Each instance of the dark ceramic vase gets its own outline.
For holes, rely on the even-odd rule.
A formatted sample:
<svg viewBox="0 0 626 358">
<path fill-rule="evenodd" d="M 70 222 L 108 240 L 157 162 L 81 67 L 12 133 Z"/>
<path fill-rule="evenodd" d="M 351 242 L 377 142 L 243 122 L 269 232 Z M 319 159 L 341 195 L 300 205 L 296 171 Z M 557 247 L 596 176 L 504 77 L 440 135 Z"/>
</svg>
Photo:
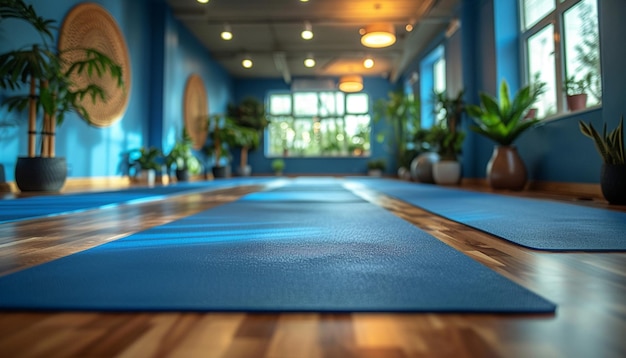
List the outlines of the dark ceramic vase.
<svg viewBox="0 0 626 358">
<path fill-rule="evenodd" d="M 66 159 L 61 157 L 50 158 L 44 157 L 19 157 L 15 169 L 15 178 L 16 184 L 21 191 L 26 192 L 56 192 L 61 190 L 67 178 L 67 166 Z"/>
<path fill-rule="evenodd" d="M 626 164 L 603 164 L 601 175 L 601 189 L 604 197 L 610 204 L 621 205 L 626 205 Z"/>
<path fill-rule="evenodd" d="M 515 146 L 495 146 L 492 156 L 487 166 L 487 178 L 490 186 L 495 189 L 505 189 L 518 191 L 524 189 L 527 179 L 527 173 L 526 168 Z"/>
</svg>

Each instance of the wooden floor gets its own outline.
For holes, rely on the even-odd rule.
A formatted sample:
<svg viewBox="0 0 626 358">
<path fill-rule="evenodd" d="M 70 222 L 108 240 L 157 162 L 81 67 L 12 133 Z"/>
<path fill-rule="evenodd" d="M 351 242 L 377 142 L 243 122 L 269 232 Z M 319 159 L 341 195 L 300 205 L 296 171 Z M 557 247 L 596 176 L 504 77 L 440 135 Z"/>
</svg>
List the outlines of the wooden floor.
<svg viewBox="0 0 626 358">
<path fill-rule="evenodd" d="M 626 357 L 626 253 L 548 253 L 521 248 L 486 234 L 440 218 L 398 201 L 369 192 L 359 192 L 367 199 L 385 207 L 448 244 L 505 276 L 559 305 L 555 315 L 462 314 L 336 314 L 156 313 L 121 314 L 115 313 L 70 313 L 0 312 L 0 357 L 319 357 Z M 217 191 L 207 195 L 193 194 L 150 203 L 127 205 L 70 215 L 0 225 L 0 276 L 61 257 L 233 200 L 259 187 L 246 187 Z M 589 202 L 582 205 L 607 206 Z"/>
</svg>

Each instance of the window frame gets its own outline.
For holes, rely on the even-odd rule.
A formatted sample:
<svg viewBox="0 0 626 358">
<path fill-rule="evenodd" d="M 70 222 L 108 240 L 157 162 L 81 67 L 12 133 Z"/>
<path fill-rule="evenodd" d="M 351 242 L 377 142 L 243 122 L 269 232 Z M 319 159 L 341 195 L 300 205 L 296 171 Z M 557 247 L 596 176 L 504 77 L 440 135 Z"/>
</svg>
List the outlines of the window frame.
<svg viewBox="0 0 626 358">
<path fill-rule="evenodd" d="M 565 51 L 563 38 L 564 28 L 564 14 L 573 7 L 579 4 L 582 0 L 555 0 L 555 8 L 532 26 L 524 30 L 524 0 L 518 0 L 518 8 L 519 14 L 518 18 L 520 31 L 519 40 L 521 63 L 522 64 L 521 73 L 525 83 L 528 85 L 531 81 L 531 75 L 529 72 L 529 61 L 528 40 L 549 25 L 553 25 L 554 32 L 555 66 L 555 79 L 557 112 L 540 119 L 544 120 L 557 118 L 570 113 L 576 113 L 593 109 L 598 108 L 602 106 L 602 100 L 597 104 L 578 111 L 572 112 L 567 109 L 565 85 L 565 80 L 567 75 L 565 61 Z M 599 8 L 598 0 L 591 0 L 596 2 L 596 8 Z"/>
<path fill-rule="evenodd" d="M 288 156 L 300 159 L 329 158 L 369 158 L 371 155 L 371 150 L 372 140 L 371 136 L 372 130 L 372 117 L 371 113 L 372 107 L 372 103 L 371 96 L 365 92 L 345 93 L 338 90 L 301 90 L 299 91 L 284 91 L 268 93 L 266 101 L 268 109 L 268 115 L 270 118 L 274 116 L 279 117 L 289 117 L 292 123 L 296 123 L 296 121 L 318 118 L 321 120 L 343 117 L 344 124 L 347 117 L 367 116 L 369 123 L 369 130 L 367 143 L 369 143 L 370 148 L 364 151 L 362 155 L 345 154 L 337 155 L 326 155 L 322 154 L 314 155 L 289 154 Z M 318 101 L 321 93 L 328 93 L 337 99 L 337 94 L 343 94 L 343 114 L 331 115 L 323 116 L 318 113 L 315 115 L 296 115 L 295 96 L 300 95 L 306 93 L 315 93 L 318 97 Z M 283 114 L 273 115 L 271 106 L 270 105 L 272 96 L 284 96 L 287 95 L 291 98 L 291 112 L 288 114 Z M 348 104 L 349 98 L 356 95 L 366 96 L 367 100 L 367 109 L 361 112 L 349 111 Z M 264 133 L 265 138 L 264 155 L 267 158 L 273 158 L 284 157 L 284 154 L 270 153 L 270 147 L 271 143 L 269 126 Z M 318 112 L 320 108 L 318 103 Z"/>
</svg>

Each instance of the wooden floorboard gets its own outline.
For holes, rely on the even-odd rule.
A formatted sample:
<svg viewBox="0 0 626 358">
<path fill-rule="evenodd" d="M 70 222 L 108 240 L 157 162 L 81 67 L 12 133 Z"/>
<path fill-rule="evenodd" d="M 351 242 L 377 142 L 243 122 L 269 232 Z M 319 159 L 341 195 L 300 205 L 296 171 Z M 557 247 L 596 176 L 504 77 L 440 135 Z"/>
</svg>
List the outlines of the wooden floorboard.
<svg viewBox="0 0 626 358">
<path fill-rule="evenodd" d="M 554 253 L 526 249 L 457 223 L 446 220 L 402 202 L 364 190 L 360 195 L 400 216 L 458 250 L 559 305 L 555 315 L 487 314 L 379 314 L 371 313 L 337 314 L 155 313 L 0 312 L 0 357 L 386 357 L 625 357 L 626 350 L 626 253 Z M 63 216 L 0 225 L 0 275 L 4 275 L 99 245 L 233 200 L 260 187 L 244 187 L 215 191 L 210 193 L 185 195 L 143 204 L 126 205 Z M 582 202 L 578 204 L 605 207 L 601 202 Z M 532 192 L 521 192 L 514 195 L 543 196 Z M 570 201 L 572 198 L 551 196 L 552 199 Z M 625 211 L 622 206 L 610 208 Z"/>
</svg>

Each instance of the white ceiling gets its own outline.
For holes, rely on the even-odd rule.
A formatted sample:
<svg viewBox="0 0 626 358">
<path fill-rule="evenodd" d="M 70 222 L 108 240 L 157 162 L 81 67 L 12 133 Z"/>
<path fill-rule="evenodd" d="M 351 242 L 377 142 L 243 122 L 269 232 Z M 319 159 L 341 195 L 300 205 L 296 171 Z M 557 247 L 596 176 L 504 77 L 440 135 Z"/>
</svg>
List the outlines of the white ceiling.
<svg viewBox="0 0 626 358">
<path fill-rule="evenodd" d="M 311 0 L 304 2 L 297 0 L 211 0 L 206 4 L 201 4 L 194 0 L 167 0 L 177 18 L 189 28 L 232 76 L 239 78 L 282 78 L 289 83 L 293 77 L 321 77 L 354 74 L 389 77 L 393 82 L 406 66 L 435 36 L 448 27 L 453 13 L 460 0 Z M 388 22 L 394 24 L 398 40 L 394 45 L 383 49 L 369 49 L 361 45 L 359 30 L 368 24 L 376 22 Z M 313 39 L 306 41 L 299 36 L 306 22 L 310 23 L 314 33 Z M 222 41 L 220 34 L 226 24 L 231 27 L 234 37 L 231 41 Z M 313 68 L 307 68 L 302 64 L 307 54 L 312 54 L 318 64 Z M 254 66 L 250 69 L 244 69 L 240 62 L 247 54 L 254 60 Z M 376 61 L 373 69 L 365 69 L 361 63 L 366 56 L 370 56 Z M 414 23 L 414 28 L 410 33 L 405 30 L 406 23 Z"/>
</svg>

